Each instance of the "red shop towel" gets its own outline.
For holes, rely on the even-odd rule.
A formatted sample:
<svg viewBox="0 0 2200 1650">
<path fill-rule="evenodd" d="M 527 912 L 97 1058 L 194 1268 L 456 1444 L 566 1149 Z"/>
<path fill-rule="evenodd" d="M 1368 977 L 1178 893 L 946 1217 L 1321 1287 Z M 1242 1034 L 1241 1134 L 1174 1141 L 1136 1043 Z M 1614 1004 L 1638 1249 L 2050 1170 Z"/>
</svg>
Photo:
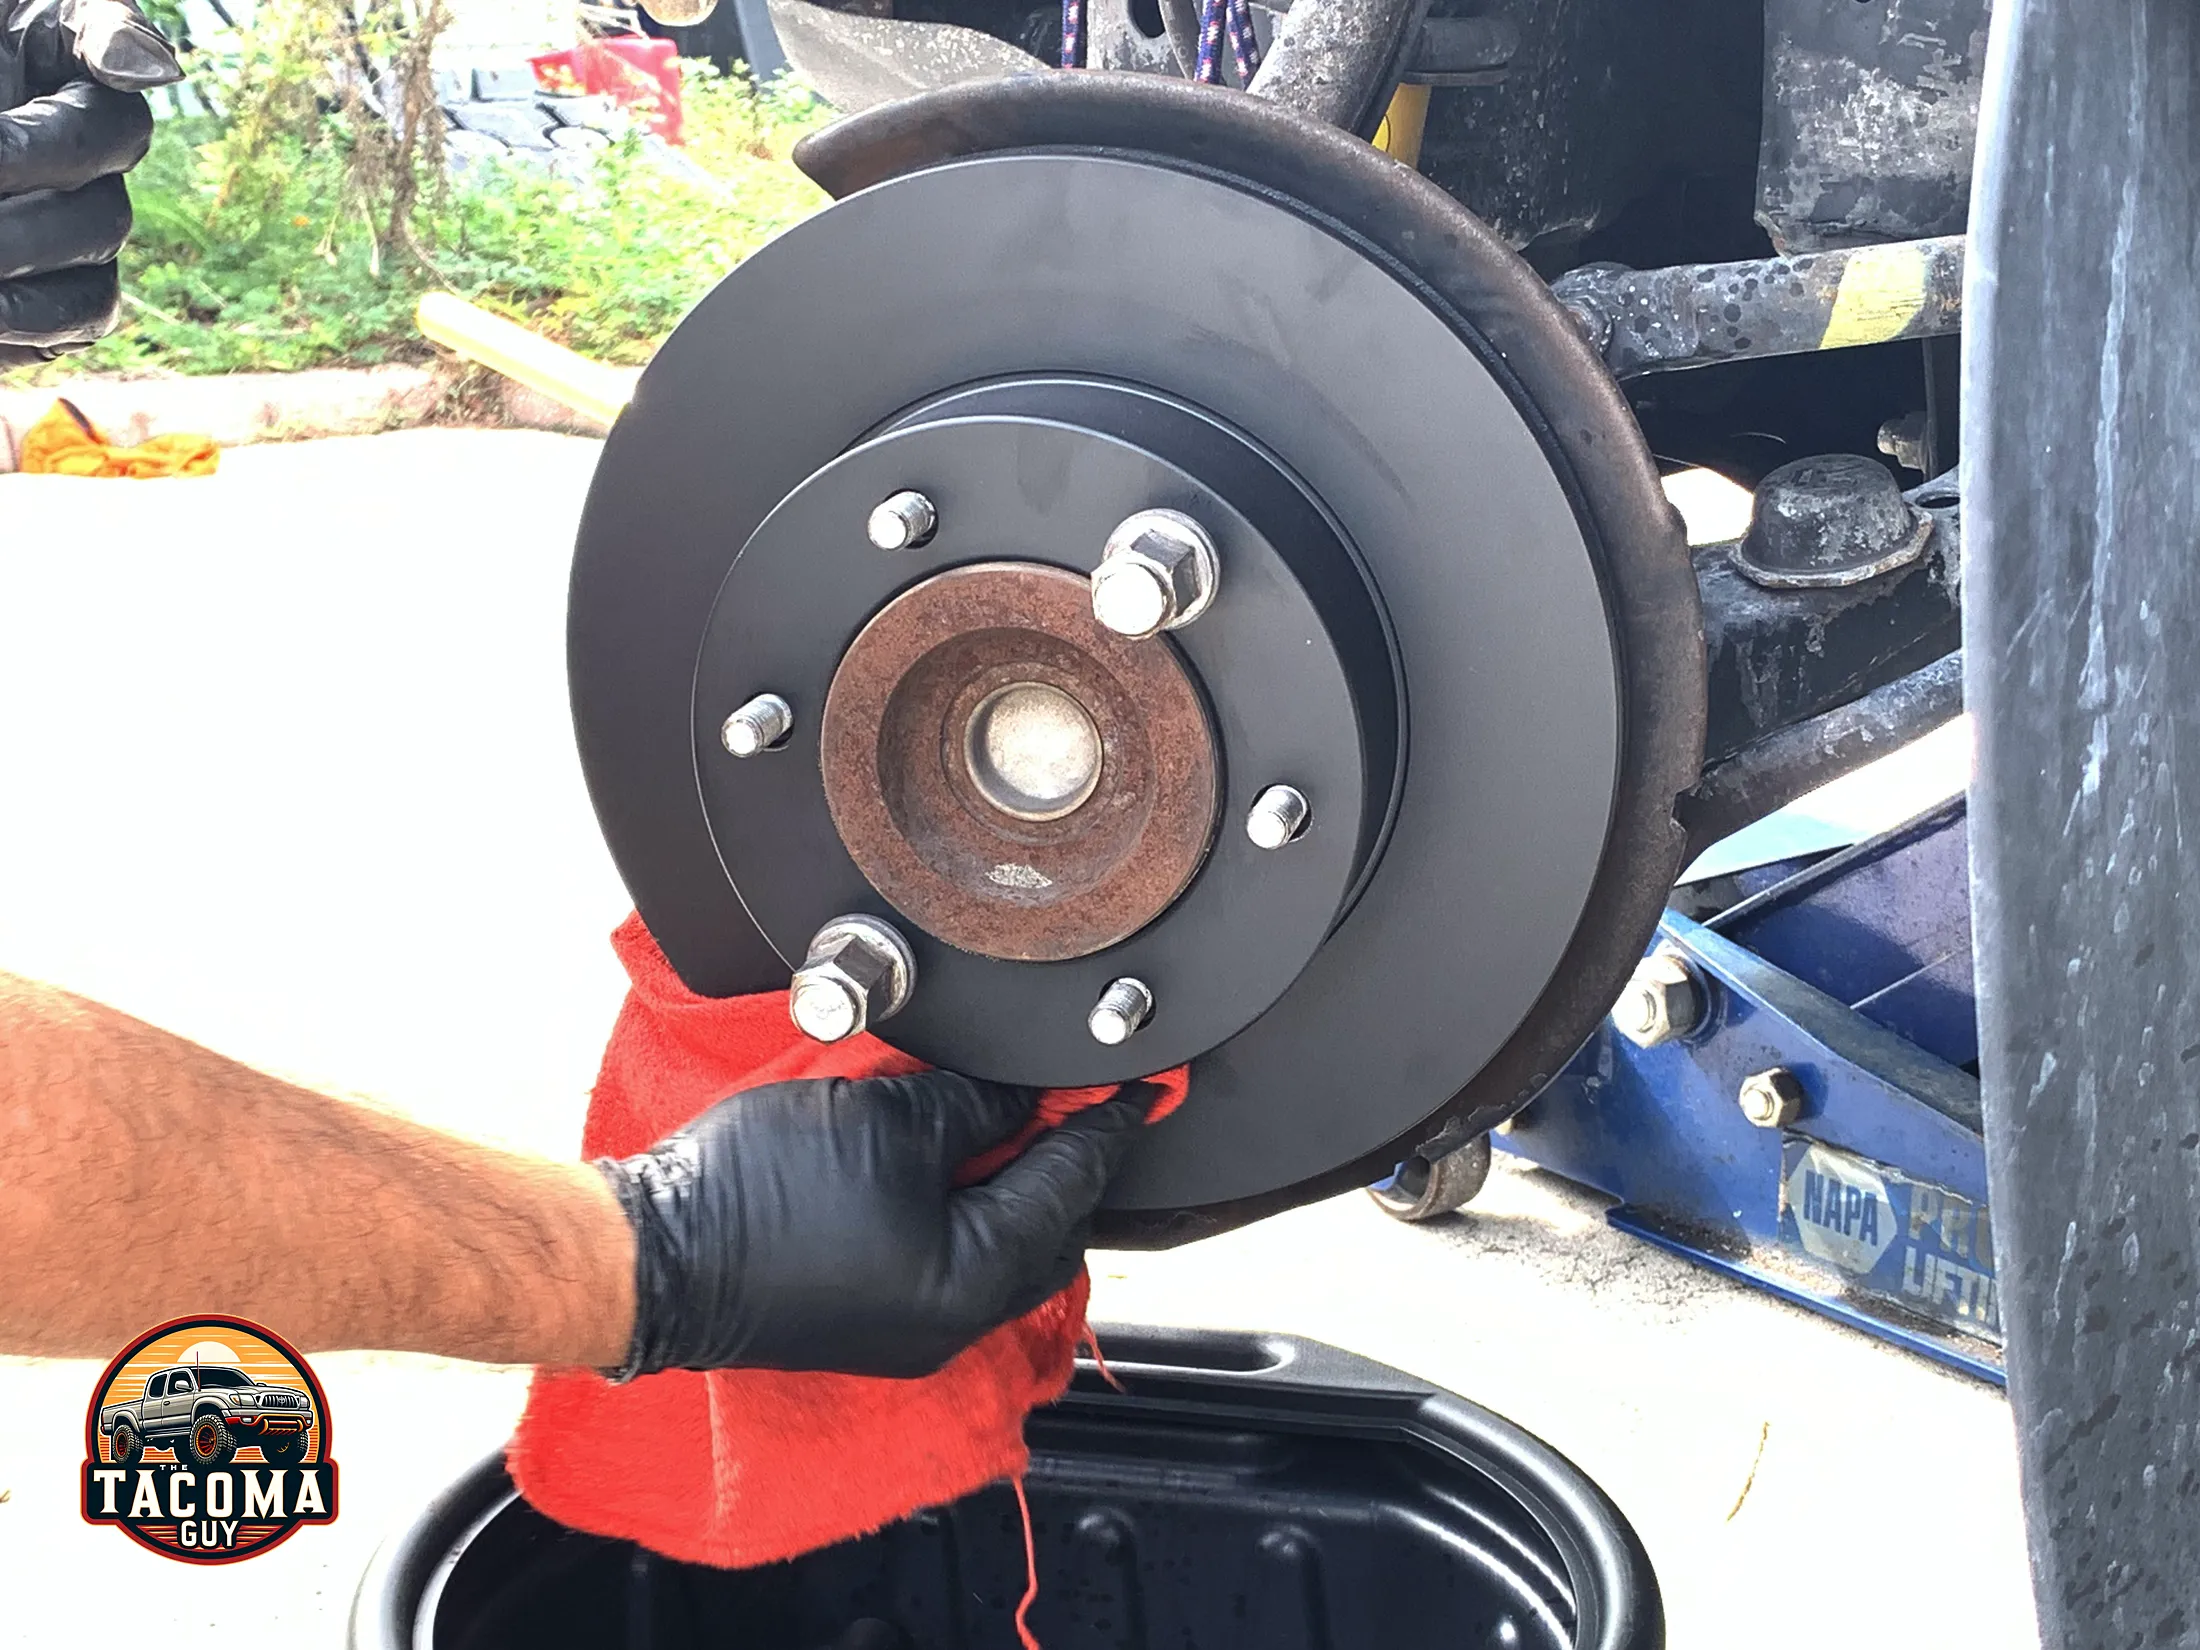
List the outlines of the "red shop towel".
<svg viewBox="0 0 2200 1650">
<path fill-rule="evenodd" d="M 1082 1275 L 1066 1290 L 990 1334 L 932 1376 L 909 1380 L 765 1371 L 663 1372 L 617 1387 L 588 1370 L 538 1370 L 507 1460 L 518 1489 L 541 1512 L 573 1528 L 628 1539 L 677 1559 L 735 1568 L 775 1561 L 852 1537 L 1025 1471 L 1024 1415 L 1063 1392 L 1084 1327 L 1089 1281 Z M 820 1046 L 792 1028 L 783 991 L 729 999 L 703 999 L 683 987 L 637 916 L 613 936 L 632 985 L 603 1060 L 584 1132 L 584 1156 L 625 1156 L 642 1150 L 731 1092 L 787 1079 L 910 1074 L 924 1065 L 868 1035 Z M 1000 1166 L 1046 1125 L 1110 1095 L 1113 1089 L 1050 1090 L 1029 1130 L 969 1166 L 973 1180 Z M 1165 1115 L 1184 1099 L 1185 1072 L 1167 1073 L 1151 1121 Z"/>
</svg>

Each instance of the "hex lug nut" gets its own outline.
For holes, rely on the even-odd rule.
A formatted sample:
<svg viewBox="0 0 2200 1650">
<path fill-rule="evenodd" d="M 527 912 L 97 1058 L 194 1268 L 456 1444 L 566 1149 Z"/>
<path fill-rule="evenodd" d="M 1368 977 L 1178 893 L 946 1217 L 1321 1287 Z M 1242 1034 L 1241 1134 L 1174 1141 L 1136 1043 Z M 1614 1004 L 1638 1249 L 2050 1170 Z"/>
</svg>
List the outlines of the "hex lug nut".
<svg viewBox="0 0 2200 1650">
<path fill-rule="evenodd" d="M 1193 622 L 1212 604 L 1219 584 L 1219 558 L 1212 538 L 1196 520 L 1175 510 L 1148 509 L 1136 512 L 1114 528 L 1091 579 L 1092 610 L 1098 624 L 1130 639 L 1143 639 Z"/>
<path fill-rule="evenodd" d="M 1676 952 L 1661 950 L 1639 963 L 1610 1015 L 1614 1029 L 1640 1049 L 1651 1049 L 1692 1033 L 1703 1021 L 1707 1006 L 1706 989 L 1686 960 Z"/>
<path fill-rule="evenodd" d="M 721 743 L 728 752 L 738 758 L 745 758 L 782 745 L 792 730 L 794 717 L 791 705 L 782 696 L 765 692 L 746 702 L 727 717 L 721 728 Z"/>
<path fill-rule="evenodd" d="M 1246 831 L 1253 844 L 1264 850 L 1276 850 L 1298 839 L 1304 832 L 1310 820 L 1310 805 L 1302 792 L 1287 784 L 1270 785 L 1257 798 L 1247 816 Z"/>
<path fill-rule="evenodd" d="M 1799 1079 L 1786 1068 L 1773 1068 L 1747 1077 L 1739 1087 L 1739 1104 L 1744 1116 L 1750 1123 L 1761 1128 L 1780 1128 L 1789 1125 L 1801 1115 L 1806 1097 Z"/>
<path fill-rule="evenodd" d="M 897 551 L 921 547 L 934 536 L 938 523 L 937 511 L 932 501 L 923 492 L 903 490 L 891 495 L 875 507 L 868 518 L 866 530 L 870 543 L 882 551 Z"/>
<path fill-rule="evenodd" d="M 916 978 L 915 956 L 906 940 L 890 925 L 869 916 L 847 915 L 830 921 L 812 938 L 802 967 L 793 974 L 790 992 L 790 1018 L 804 1034 L 825 1044 L 840 1041 L 887 1019 L 908 1003 Z"/>
<path fill-rule="evenodd" d="M 1123 976 L 1106 987 L 1088 1016 L 1088 1027 L 1094 1039 L 1105 1045 L 1116 1046 L 1125 1042 L 1150 1020 L 1154 1007 L 1153 993 L 1145 983 L 1135 978 Z"/>
</svg>

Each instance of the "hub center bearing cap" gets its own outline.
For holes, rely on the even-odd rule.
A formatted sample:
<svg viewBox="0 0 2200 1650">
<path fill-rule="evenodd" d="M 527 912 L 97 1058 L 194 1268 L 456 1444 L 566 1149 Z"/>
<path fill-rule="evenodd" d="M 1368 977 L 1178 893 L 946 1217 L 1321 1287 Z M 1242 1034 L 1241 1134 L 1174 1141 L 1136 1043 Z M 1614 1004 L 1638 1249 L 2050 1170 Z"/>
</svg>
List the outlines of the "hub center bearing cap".
<svg viewBox="0 0 2200 1650">
<path fill-rule="evenodd" d="M 1038 681 L 1017 681 L 988 693 L 967 719 L 964 736 L 965 768 L 987 805 L 1014 818 L 1037 822 L 1055 820 L 1083 806 L 1097 786 L 1101 770 L 1101 734 L 1079 700 L 1063 689 Z M 1025 879 L 1010 877 L 988 879 L 1013 884 Z"/>
<path fill-rule="evenodd" d="M 1539 281 L 1448 198 L 1356 142 L 1260 103 L 1129 76 L 994 82 L 889 106 L 811 139 L 802 160 L 843 202 L 757 253 L 700 305 L 658 355 L 608 444 L 584 519 L 572 583 L 571 674 L 583 763 L 607 838 L 640 910 L 683 980 L 709 995 L 799 986 L 796 1018 L 820 1037 L 866 1028 L 933 1064 L 1034 1085 L 1096 1084 L 1193 1062 L 1188 1105 L 1144 1135 L 1101 1220 L 1105 1241 L 1168 1243 L 1369 1179 L 1442 1129 L 1463 1139 L 1521 1106 L 1609 1009 L 1654 927 L 1681 846 L 1670 808 L 1700 762 L 1702 649 L 1689 560 L 1625 402 Z"/>
</svg>

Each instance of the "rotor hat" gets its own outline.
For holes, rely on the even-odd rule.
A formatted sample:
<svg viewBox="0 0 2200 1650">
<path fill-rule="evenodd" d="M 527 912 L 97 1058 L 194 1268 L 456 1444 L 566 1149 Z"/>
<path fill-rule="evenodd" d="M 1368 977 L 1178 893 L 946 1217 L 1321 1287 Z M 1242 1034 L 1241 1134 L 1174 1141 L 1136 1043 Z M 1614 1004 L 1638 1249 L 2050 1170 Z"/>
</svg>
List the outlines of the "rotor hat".
<svg viewBox="0 0 2200 1650">
<path fill-rule="evenodd" d="M 934 1064 L 1004 1080 L 1070 1087 L 1134 1077 L 1200 1056 L 1273 1006 L 1320 948 L 1374 856 L 1395 795 L 1400 747 L 1393 664 L 1374 603 L 1345 546 L 1271 458 L 1193 410 L 1102 382 L 1005 380 L 923 405 L 802 481 L 754 533 L 721 587 L 699 658 L 693 705 L 697 769 L 720 860 L 773 947 L 799 957 L 822 921 L 864 909 L 893 924 L 915 949 L 925 984 L 892 1022 L 891 1038 Z M 1092 590 L 1125 522 L 1165 510 L 1212 539 L 1204 602 L 1182 604 L 1191 621 L 1163 633 L 1122 635 L 1095 613 Z M 782 760 L 730 760 L 703 737 L 764 682 L 796 708 Z M 1283 865 L 1223 816 L 1247 817 L 1279 778 L 1325 800 L 1321 827 L 1303 832 Z M 924 545 L 883 554 L 855 526 L 889 478 L 938 501 L 939 527 Z M 1096 1037 L 1093 1007 L 1120 978 L 1143 980 L 1154 996 L 1133 1037 Z"/>
</svg>

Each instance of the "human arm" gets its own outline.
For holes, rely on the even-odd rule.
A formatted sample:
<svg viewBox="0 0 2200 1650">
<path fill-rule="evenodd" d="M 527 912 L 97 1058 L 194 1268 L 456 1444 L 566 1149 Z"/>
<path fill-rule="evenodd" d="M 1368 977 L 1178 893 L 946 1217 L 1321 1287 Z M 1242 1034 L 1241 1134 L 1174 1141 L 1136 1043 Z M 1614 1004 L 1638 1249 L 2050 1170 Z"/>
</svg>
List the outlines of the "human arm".
<svg viewBox="0 0 2200 1650">
<path fill-rule="evenodd" d="M 487 1361 L 615 1365 L 624 1354 L 632 1322 L 633 1237 L 608 1186 L 594 1169 L 496 1150 L 286 1083 L 96 1003 L 0 974 L 0 1256 L 0 1352 L 106 1357 L 136 1333 L 169 1317 L 212 1310 L 266 1324 L 308 1351 L 351 1347 L 430 1351 Z"/>
<path fill-rule="evenodd" d="M 82 347 L 112 329 L 120 299 L 117 258 L 131 226 L 131 209 L 122 174 L 142 159 L 150 142 L 153 122 L 142 92 L 182 77 L 176 58 L 161 35 L 123 0 L 0 0 L 0 368 Z"/>
<path fill-rule="evenodd" d="M 1112 1100 L 1049 1132 L 982 1186 L 956 1186 L 961 1164 L 1011 1135 L 1031 1114 L 1034 1092 L 931 1072 L 897 1080 L 789 1082 L 728 1098 L 651 1151 L 604 1169 L 502 1152 L 280 1081 L 103 1006 L 0 974 L 0 1273 L 0 1352 L 103 1357 L 147 1326 L 180 1314 L 217 1311 L 264 1323 L 305 1349 L 409 1349 L 483 1360 L 651 1369 L 741 1366 L 919 1374 L 1067 1282 L 1082 1260 L 1082 1230 L 1144 1112 L 1143 1093 Z"/>
</svg>

